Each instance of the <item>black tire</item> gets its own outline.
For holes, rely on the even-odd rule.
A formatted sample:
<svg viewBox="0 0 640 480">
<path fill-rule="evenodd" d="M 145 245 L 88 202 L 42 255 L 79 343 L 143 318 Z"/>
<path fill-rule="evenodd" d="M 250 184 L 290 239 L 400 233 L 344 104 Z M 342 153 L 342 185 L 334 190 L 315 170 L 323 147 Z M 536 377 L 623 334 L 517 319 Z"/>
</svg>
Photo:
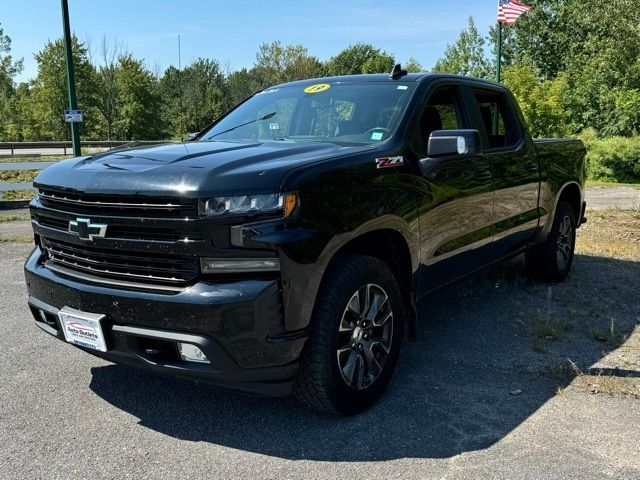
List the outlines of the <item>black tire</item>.
<svg viewBox="0 0 640 480">
<path fill-rule="evenodd" d="M 546 282 L 560 282 L 564 280 L 571 268 L 574 255 L 576 232 L 576 214 L 568 202 L 560 201 L 557 206 L 552 228 L 545 242 L 541 245 L 533 247 L 526 253 L 526 260 L 527 268 L 535 279 Z"/>
<path fill-rule="evenodd" d="M 302 354 L 300 370 L 293 387 L 294 396 L 303 403 L 323 411 L 338 414 L 354 414 L 366 409 L 383 394 L 395 370 L 403 336 L 404 311 L 399 286 L 391 270 L 384 262 L 372 257 L 356 255 L 344 255 L 335 261 L 327 272 L 317 299 L 311 321 L 309 336 Z"/>
</svg>

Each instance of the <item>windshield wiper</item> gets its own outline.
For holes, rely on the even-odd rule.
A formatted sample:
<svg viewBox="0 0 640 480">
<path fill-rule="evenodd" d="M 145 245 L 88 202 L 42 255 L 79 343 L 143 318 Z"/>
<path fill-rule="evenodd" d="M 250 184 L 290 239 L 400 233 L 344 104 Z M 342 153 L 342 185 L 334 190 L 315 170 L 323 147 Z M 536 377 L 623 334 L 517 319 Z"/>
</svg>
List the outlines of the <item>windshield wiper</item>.
<svg viewBox="0 0 640 480">
<path fill-rule="evenodd" d="M 272 112 L 267 114 L 262 117 L 256 119 L 240 124 L 211 136 L 207 138 L 207 140 L 211 140 L 210 139 L 222 134 L 227 133 L 241 127 L 260 121 L 266 120 L 271 118 L 275 116 L 277 112 Z"/>
</svg>

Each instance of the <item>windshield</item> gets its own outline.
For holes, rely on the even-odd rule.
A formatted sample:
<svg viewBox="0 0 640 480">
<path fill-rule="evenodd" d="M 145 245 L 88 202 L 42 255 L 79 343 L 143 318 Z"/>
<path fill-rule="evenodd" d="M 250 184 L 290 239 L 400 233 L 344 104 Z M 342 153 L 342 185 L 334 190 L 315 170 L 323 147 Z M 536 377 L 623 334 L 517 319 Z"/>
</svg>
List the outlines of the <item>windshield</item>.
<svg viewBox="0 0 640 480">
<path fill-rule="evenodd" d="M 202 136 L 200 140 L 270 140 L 323 141 L 353 143 L 376 143 L 387 139 L 395 130 L 411 95 L 415 87 L 413 83 L 385 82 L 363 82 L 359 83 L 320 83 L 308 86 L 291 86 L 267 89 L 255 95 L 231 112 Z"/>
</svg>

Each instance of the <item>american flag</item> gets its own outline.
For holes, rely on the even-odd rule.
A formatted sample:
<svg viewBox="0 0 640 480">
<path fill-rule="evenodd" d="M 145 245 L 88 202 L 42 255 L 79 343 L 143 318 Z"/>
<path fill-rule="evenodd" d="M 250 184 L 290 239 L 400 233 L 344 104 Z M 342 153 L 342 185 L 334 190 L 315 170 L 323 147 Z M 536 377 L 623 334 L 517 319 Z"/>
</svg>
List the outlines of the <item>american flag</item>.
<svg viewBox="0 0 640 480">
<path fill-rule="evenodd" d="M 498 23 L 505 23 L 508 25 L 513 25 L 519 17 L 521 15 L 533 7 L 523 4 L 516 0 L 499 0 L 498 13 Z"/>
</svg>

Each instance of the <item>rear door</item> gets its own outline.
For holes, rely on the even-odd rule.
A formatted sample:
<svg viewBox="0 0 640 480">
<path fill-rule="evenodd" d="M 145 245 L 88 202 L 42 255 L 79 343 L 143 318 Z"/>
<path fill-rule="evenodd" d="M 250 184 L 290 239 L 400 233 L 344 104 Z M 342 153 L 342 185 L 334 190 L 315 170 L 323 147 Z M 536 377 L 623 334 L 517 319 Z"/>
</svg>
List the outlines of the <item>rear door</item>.
<svg viewBox="0 0 640 480">
<path fill-rule="evenodd" d="M 526 245 L 535 232 L 538 222 L 539 168 L 535 148 L 523 128 L 511 96 L 504 89 L 498 88 L 468 86 L 467 97 L 473 106 L 473 120 L 475 127 L 482 133 L 484 154 L 491 161 L 495 194 L 493 206 L 493 243 L 492 248 L 495 259 L 517 251 Z"/>
</svg>

